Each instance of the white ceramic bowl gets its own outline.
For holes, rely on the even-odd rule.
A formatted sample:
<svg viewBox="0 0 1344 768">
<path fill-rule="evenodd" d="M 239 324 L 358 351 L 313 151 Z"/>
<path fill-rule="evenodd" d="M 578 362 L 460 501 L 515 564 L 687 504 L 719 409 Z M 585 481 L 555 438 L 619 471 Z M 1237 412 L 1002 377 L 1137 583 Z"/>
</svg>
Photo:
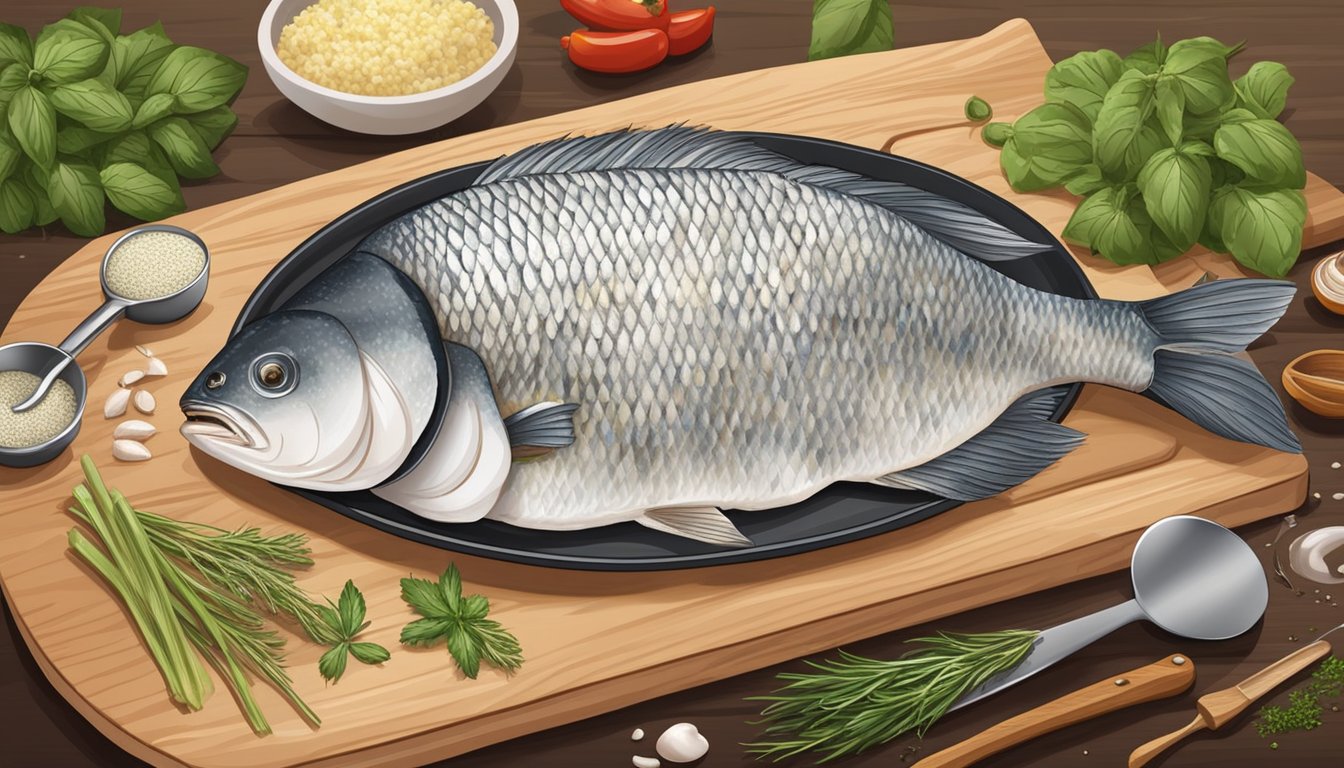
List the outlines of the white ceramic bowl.
<svg viewBox="0 0 1344 768">
<path fill-rule="evenodd" d="M 497 51 L 480 69 L 461 81 L 435 90 L 404 96 L 367 96 L 339 92 L 304 79 L 280 60 L 276 48 L 282 29 L 315 0 L 271 0 L 262 16 L 258 31 L 258 44 L 262 60 L 269 77 L 283 95 L 310 114 L 335 126 L 366 134 L 395 135 L 415 133 L 441 126 L 461 116 L 478 105 L 496 89 L 512 65 L 516 54 L 519 26 L 517 8 L 512 0 L 473 0 L 493 21 Z"/>
</svg>

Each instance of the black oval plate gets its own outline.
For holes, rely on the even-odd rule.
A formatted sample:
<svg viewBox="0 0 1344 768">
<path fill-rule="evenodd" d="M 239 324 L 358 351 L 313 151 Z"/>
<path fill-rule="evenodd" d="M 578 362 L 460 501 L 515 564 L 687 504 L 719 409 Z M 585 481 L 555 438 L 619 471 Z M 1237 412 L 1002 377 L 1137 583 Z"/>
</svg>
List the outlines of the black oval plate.
<svg viewBox="0 0 1344 768">
<path fill-rule="evenodd" d="M 534 565 L 589 570 L 633 571 L 662 570 L 737 563 L 786 556 L 859 539 L 904 527 L 955 507 L 959 503 L 918 492 L 893 490 L 865 484 L 839 483 L 800 503 L 774 510 L 727 513 L 754 545 L 737 549 L 725 549 L 654 531 L 632 522 L 581 531 L 558 532 L 523 529 L 487 519 L 467 524 L 444 524 L 424 519 L 368 493 L 323 493 L 286 488 L 339 513 L 407 539 L 473 555 Z M 1064 247 L 1045 228 L 1009 202 L 957 176 L 908 159 L 830 141 L 769 133 L 746 133 L 756 143 L 797 160 L 859 172 L 878 179 L 898 181 L 946 196 L 981 212 L 1029 240 L 1055 247 L 1030 258 L 988 265 L 1030 287 L 1076 298 L 1096 298 L 1095 292 Z M 346 213 L 301 244 L 269 273 L 246 303 L 232 333 L 278 307 L 380 225 L 407 211 L 469 186 L 489 163 L 482 162 L 434 173 L 391 190 Z M 1082 385 L 1073 384 L 1052 418 L 1059 422 L 1072 405 Z"/>
</svg>

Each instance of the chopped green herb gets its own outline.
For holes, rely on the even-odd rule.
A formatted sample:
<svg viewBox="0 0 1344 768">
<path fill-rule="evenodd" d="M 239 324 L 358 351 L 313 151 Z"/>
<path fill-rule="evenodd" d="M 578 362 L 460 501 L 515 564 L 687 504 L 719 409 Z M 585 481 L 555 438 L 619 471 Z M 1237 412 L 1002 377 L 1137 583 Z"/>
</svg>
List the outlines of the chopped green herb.
<svg viewBox="0 0 1344 768">
<path fill-rule="evenodd" d="M 1323 711 L 1321 699 L 1339 696 L 1344 690 L 1344 659 L 1332 656 L 1321 663 L 1312 674 L 1312 679 L 1304 688 L 1291 692 L 1287 707 L 1271 705 L 1262 707 L 1258 714 L 1257 730 L 1261 737 L 1302 730 L 1311 730 L 1320 725 Z M 1270 748 L 1278 748 L 1273 743 Z"/>
<path fill-rule="evenodd" d="M 414 646 L 432 646 L 445 639 L 450 655 L 466 677 L 476 679 L 482 660 L 506 672 L 513 672 L 522 665 L 523 660 L 517 639 L 497 622 L 486 617 L 490 607 L 487 598 L 481 595 L 463 596 L 460 575 L 455 565 L 449 565 L 437 582 L 411 577 L 401 579 L 402 599 L 423 618 L 408 623 L 401 632 L 401 643 Z"/>
</svg>

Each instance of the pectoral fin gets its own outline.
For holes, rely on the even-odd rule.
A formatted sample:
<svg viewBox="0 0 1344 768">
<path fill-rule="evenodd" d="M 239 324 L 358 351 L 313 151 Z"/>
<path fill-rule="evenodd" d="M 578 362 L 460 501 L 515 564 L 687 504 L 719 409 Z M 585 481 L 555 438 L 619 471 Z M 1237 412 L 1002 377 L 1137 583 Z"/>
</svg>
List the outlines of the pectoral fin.
<svg viewBox="0 0 1344 768">
<path fill-rule="evenodd" d="M 719 509 L 712 507 L 674 507 L 649 510 L 635 521 L 652 529 L 708 543 L 731 547 L 749 546 L 752 542 L 739 531 L 736 527 Z"/>
<path fill-rule="evenodd" d="M 575 441 L 573 417 L 579 406 L 572 403 L 540 402 L 511 415 L 504 420 L 515 459 L 533 458 L 548 453 L 552 450 L 569 446 Z"/>
</svg>

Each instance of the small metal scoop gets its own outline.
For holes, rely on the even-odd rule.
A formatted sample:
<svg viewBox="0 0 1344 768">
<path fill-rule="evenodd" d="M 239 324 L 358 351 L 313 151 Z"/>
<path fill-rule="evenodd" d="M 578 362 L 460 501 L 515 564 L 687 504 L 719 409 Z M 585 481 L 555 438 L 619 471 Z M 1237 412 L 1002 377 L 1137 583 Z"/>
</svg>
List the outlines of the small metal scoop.
<svg viewBox="0 0 1344 768">
<path fill-rule="evenodd" d="M 100 271 L 100 280 L 105 299 L 105 303 L 78 325 L 56 349 L 63 354 L 53 355 L 41 377 L 39 385 L 29 397 L 12 408 L 15 413 L 25 412 L 41 401 L 56 379 L 75 357 L 104 330 L 124 315 L 138 323 L 161 324 L 175 321 L 191 313 L 203 299 L 206 290 L 210 265 L 209 253 L 201 239 L 188 230 L 168 225 L 149 225 L 132 230 L 119 238 L 108 249 L 103 259 Z M 192 282 L 174 293 L 151 299 L 134 300 L 119 296 L 108 286 L 107 269 L 111 256 L 127 240 L 140 234 L 153 231 L 168 232 L 189 238 L 200 246 L 205 256 L 202 270 Z"/>
<path fill-rule="evenodd" d="M 950 709 L 959 709 L 1036 674 L 1104 636 L 1134 621 L 1145 619 L 1175 635 L 1198 640 L 1226 640 L 1248 631 L 1263 615 L 1268 602 L 1268 584 L 1263 569 L 1248 544 L 1218 523 L 1191 516 L 1175 516 L 1155 522 L 1140 537 L 1132 554 L 1131 575 L 1135 599 L 1042 631 L 1032 651 L 1019 665 L 962 696 Z"/>
</svg>

